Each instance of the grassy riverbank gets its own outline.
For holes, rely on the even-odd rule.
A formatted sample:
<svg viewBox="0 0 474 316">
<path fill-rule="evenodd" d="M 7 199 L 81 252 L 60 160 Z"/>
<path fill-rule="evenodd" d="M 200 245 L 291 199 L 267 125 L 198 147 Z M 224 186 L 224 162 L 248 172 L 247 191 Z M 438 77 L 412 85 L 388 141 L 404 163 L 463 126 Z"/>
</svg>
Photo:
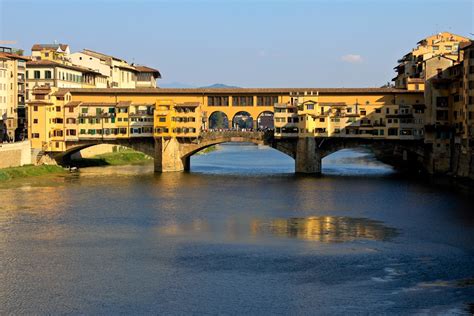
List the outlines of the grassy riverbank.
<svg viewBox="0 0 474 316">
<path fill-rule="evenodd" d="M 206 148 L 198 152 L 197 155 L 201 155 L 213 152 L 218 150 L 218 145 L 213 145 L 211 146 Z"/>
<path fill-rule="evenodd" d="M 62 167 L 53 165 L 42 165 L 38 166 L 30 165 L 26 165 L 21 167 L 15 167 L 0 169 L 0 181 L 5 181 L 20 178 L 32 177 L 39 176 L 56 173 L 62 173 L 66 172 Z"/>
<path fill-rule="evenodd" d="M 140 152 L 129 150 L 123 150 L 123 151 L 108 153 L 95 156 L 91 158 L 87 158 L 75 159 L 71 161 L 71 166 L 81 167 L 104 166 L 130 165 L 145 164 L 150 163 L 154 160 L 152 158 Z"/>
</svg>

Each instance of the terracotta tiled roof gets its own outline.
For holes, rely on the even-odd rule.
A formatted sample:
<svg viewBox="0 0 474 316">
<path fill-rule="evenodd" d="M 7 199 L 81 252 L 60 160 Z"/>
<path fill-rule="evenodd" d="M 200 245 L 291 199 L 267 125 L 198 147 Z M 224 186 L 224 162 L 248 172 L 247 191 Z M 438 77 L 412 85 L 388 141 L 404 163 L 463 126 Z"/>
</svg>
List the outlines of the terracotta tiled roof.
<svg viewBox="0 0 474 316">
<path fill-rule="evenodd" d="M 65 50 L 69 47 L 68 46 L 67 44 L 34 44 L 31 49 L 33 51 L 40 51 L 44 49 L 52 49 L 56 50 L 59 48 L 64 51 Z"/>
<path fill-rule="evenodd" d="M 131 101 L 120 101 L 115 105 L 118 107 L 129 107 L 131 105 Z"/>
<path fill-rule="evenodd" d="M 69 92 L 66 90 L 58 90 L 60 91 L 56 91 L 56 92 L 52 94 L 57 97 L 62 97 L 67 93 Z"/>
<path fill-rule="evenodd" d="M 473 42 L 474 41 L 469 41 L 471 42 L 464 42 L 460 43 L 460 49 L 463 50 L 468 48 L 472 46 Z"/>
<path fill-rule="evenodd" d="M 161 74 L 160 74 L 159 70 L 155 69 L 145 66 L 137 65 L 133 65 L 138 72 L 145 73 L 153 73 L 153 75 L 157 78 L 161 78 Z"/>
<path fill-rule="evenodd" d="M 69 91 L 73 94 L 137 94 L 178 95 L 189 94 L 208 95 L 213 94 L 220 95 L 243 94 L 278 94 L 283 95 L 300 93 L 300 95 L 310 91 L 314 93 L 318 92 L 321 94 L 387 94 L 391 93 L 396 94 L 409 94 L 418 93 L 422 95 L 423 91 L 409 91 L 404 89 L 390 88 L 138 88 L 134 89 L 118 88 L 63 88 L 63 90 Z"/>
<path fill-rule="evenodd" d="M 109 106 L 109 107 L 117 105 L 115 104 L 117 103 L 112 103 L 96 102 L 85 102 L 81 103 L 81 106 L 100 106 L 104 107 Z"/>
<path fill-rule="evenodd" d="M 31 59 L 25 56 L 21 56 L 16 54 L 1 52 L 0 53 L 0 58 L 4 58 L 15 59 L 20 59 L 26 61 L 30 60 Z"/>
<path fill-rule="evenodd" d="M 42 87 L 34 88 L 32 92 L 33 95 L 44 95 L 49 94 L 52 90 L 48 87 L 44 87 L 44 86 Z"/>
<path fill-rule="evenodd" d="M 80 101 L 71 101 L 69 102 L 63 106 L 67 107 L 76 107 L 82 104 L 82 102 Z"/>
<path fill-rule="evenodd" d="M 52 104 L 54 103 L 43 100 L 34 100 L 26 102 L 26 104 L 31 105 L 54 105 Z"/>
</svg>

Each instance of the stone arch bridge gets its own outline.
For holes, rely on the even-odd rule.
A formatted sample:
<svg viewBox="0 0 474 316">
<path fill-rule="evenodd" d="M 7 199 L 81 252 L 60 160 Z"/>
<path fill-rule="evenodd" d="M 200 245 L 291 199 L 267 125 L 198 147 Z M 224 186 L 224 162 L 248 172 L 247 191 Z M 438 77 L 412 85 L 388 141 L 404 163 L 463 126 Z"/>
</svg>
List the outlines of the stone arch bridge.
<svg viewBox="0 0 474 316">
<path fill-rule="evenodd" d="M 429 149 L 424 146 L 423 141 L 405 140 L 380 140 L 376 139 L 323 137 L 319 138 L 274 138 L 273 132 L 239 131 L 223 131 L 221 132 L 203 132 L 198 139 L 174 138 L 156 138 L 150 137 L 123 139 L 96 139 L 66 142 L 66 151 L 52 156 L 61 164 L 68 164 L 72 154 L 85 148 L 100 144 L 111 144 L 123 146 L 142 152 L 154 158 L 155 172 L 185 171 L 190 169 L 190 157 L 201 150 L 213 145 L 228 142 L 245 142 L 269 146 L 295 159 L 295 173 L 316 174 L 321 174 L 321 161 L 324 157 L 341 149 L 365 146 L 371 149 L 379 160 L 397 168 L 404 168 L 424 170 L 429 157 Z"/>
</svg>

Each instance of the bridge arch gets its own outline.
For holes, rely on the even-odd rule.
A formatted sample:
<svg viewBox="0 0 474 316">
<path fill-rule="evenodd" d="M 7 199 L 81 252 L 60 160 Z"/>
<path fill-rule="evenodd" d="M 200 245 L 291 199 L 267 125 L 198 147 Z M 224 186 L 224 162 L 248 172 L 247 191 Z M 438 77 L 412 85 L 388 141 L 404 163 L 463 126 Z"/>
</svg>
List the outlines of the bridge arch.
<svg viewBox="0 0 474 316">
<path fill-rule="evenodd" d="M 155 153 L 154 141 L 153 138 L 138 138 L 134 139 L 98 140 L 88 140 L 77 142 L 66 142 L 66 151 L 58 153 L 53 155 L 53 158 L 60 164 L 69 164 L 71 160 L 71 156 L 76 153 L 84 149 L 103 144 L 113 145 L 130 148 L 136 151 L 141 152 L 151 157 L 154 157 Z"/>
<path fill-rule="evenodd" d="M 229 127 L 229 121 L 228 117 L 226 113 L 221 111 L 214 111 L 209 115 L 208 122 L 208 128 L 211 129 L 228 129 Z"/>
<path fill-rule="evenodd" d="M 185 169 L 189 169 L 190 157 L 195 154 L 204 149 L 214 145 L 231 142 L 250 143 L 258 145 L 268 145 L 276 150 L 281 152 L 289 156 L 294 159 L 294 151 L 278 147 L 272 145 L 273 137 L 273 132 L 254 132 L 225 131 L 223 132 L 214 132 L 202 133 L 201 142 L 192 144 L 191 143 L 183 144 L 180 149 L 180 158 L 186 167 Z"/>
<path fill-rule="evenodd" d="M 254 127 L 254 119 L 250 113 L 246 111 L 240 111 L 236 113 L 235 114 L 232 119 L 232 126 L 233 128 L 244 129 L 253 129 Z"/>
<path fill-rule="evenodd" d="M 257 118 L 257 126 L 256 126 L 258 130 L 262 130 L 273 129 L 274 127 L 274 114 L 272 111 L 268 111 L 268 110 L 260 113 Z"/>
<path fill-rule="evenodd" d="M 398 169 L 407 169 L 422 170 L 424 169 L 423 164 L 426 158 L 424 144 L 421 142 L 416 142 L 410 141 L 408 142 L 401 140 L 371 139 L 357 138 L 326 138 L 321 140 L 316 144 L 319 152 L 321 159 L 326 157 L 343 149 L 365 148 L 371 150 L 377 160 Z"/>
</svg>

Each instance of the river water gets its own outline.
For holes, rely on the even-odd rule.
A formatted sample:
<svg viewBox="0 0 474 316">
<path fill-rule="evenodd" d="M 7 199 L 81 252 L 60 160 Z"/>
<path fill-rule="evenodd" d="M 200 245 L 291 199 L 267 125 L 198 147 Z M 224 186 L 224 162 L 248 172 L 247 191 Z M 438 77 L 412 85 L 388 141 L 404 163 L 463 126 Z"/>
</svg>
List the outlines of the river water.
<svg viewBox="0 0 474 316">
<path fill-rule="evenodd" d="M 342 151 L 324 159 L 322 178 L 294 176 L 293 160 L 272 149 L 250 145 L 222 145 L 218 151 L 193 157 L 191 173 L 152 174 L 152 166 L 107 167 L 82 169 L 80 173 L 27 179 L 0 184 L 0 314 L 323 314 L 469 314 L 474 308 L 474 212 L 472 196 L 427 184 L 421 179 L 403 177 L 387 166 L 375 161 L 366 151 Z"/>
</svg>

